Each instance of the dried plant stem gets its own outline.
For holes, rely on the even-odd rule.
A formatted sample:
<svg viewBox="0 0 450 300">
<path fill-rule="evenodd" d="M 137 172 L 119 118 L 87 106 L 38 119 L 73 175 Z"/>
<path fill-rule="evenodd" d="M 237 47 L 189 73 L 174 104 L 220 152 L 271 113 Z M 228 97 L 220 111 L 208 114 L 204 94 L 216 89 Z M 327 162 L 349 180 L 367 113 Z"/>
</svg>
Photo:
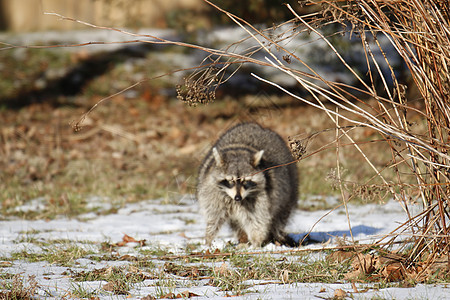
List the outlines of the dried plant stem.
<svg viewBox="0 0 450 300">
<path fill-rule="evenodd" d="M 336 127 L 336 164 L 338 180 L 339 181 L 342 200 L 345 210 L 348 225 L 350 234 L 351 236 L 352 242 L 355 243 L 355 239 L 354 238 L 349 214 L 348 209 L 346 196 L 344 191 L 345 191 L 344 187 L 343 187 L 341 171 L 340 162 L 340 148 L 339 141 L 340 143 L 339 134 L 340 129 L 339 120 L 339 109 L 340 108 L 336 107 L 336 117 L 335 121 Z"/>
</svg>

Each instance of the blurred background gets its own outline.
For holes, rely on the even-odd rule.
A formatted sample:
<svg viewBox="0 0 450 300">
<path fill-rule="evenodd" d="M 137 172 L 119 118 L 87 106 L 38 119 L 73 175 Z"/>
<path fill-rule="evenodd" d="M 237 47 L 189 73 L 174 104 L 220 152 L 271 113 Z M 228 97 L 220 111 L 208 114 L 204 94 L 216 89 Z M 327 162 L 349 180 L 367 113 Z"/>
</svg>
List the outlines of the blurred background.
<svg viewBox="0 0 450 300">
<path fill-rule="evenodd" d="M 34 218 L 52 218 L 59 214 L 76 215 L 92 209 L 89 204 L 93 196 L 102 199 L 114 210 L 128 202 L 161 197 L 171 201 L 182 195 L 195 193 L 196 171 L 206 150 L 222 131 L 240 121 L 256 121 L 279 132 L 286 140 L 290 137 L 303 139 L 314 134 L 315 139 L 308 139 L 308 152 L 312 153 L 335 138 L 334 123 L 319 110 L 309 107 L 251 76 L 252 71 L 298 93 L 304 92 L 293 79 L 271 69 L 245 65 L 224 85 L 215 91 L 215 100 L 207 105 L 190 106 L 177 99 L 177 88 L 208 55 L 205 51 L 191 48 L 142 42 L 151 39 L 148 35 L 173 41 L 187 42 L 216 49 L 226 49 L 240 53 L 252 48 L 256 43 L 247 42 L 233 48 L 226 48 L 246 37 L 246 32 L 237 26 L 224 14 L 201 0 L 65 0 L 0 0 L 0 171 L 0 201 L 2 214 Z M 328 196 L 337 193 L 333 179 L 336 157 L 335 148 L 329 147 L 298 164 L 301 176 L 302 198 L 315 199 L 314 204 L 305 204 L 303 208 L 331 207 Z M 354 83 L 326 45 L 310 32 L 297 37 L 285 45 L 329 79 L 350 84 Z M 213 3 L 264 30 L 293 18 L 291 12 L 278 1 L 263 0 L 239 1 L 220 0 Z M 349 35 L 335 34 L 328 37 L 350 62 L 363 65 L 364 57 Z M 372 177 L 371 170 L 361 168 L 363 157 L 351 153 L 339 160 L 349 181 Z M 376 134 L 367 128 L 355 132 L 356 139 L 371 140 Z M 291 1 L 299 15 L 315 11 L 313 6 L 302 7 Z M 381 151 L 375 151 L 375 163 L 384 166 L 386 155 Z M 122 29 L 139 35 L 131 36 L 107 27 Z M 36 203 L 34 209 L 22 210 L 17 207 Z M 281 59 L 283 53 L 274 46 L 271 51 Z M 291 67 L 306 68 L 282 57 Z M 295 33 L 295 22 L 283 31 Z M 267 53 L 257 53 L 254 57 L 263 60 Z M 67 20 L 47 13 L 55 13 L 73 20 Z M 268 31 L 272 37 L 280 32 Z M 360 75 L 368 70 L 361 66 Z M 98 103 L 93 111 L 84 115 Z"/>
<path fill-rule="evenodd" d="M 75 18 L 86 22 L 105 26 L 135 28 L 149 27 L 156 28 L 181 28 L 194 30 L 200 27 L 208 27 L 220 23 L 231 23 L 228 18 L 201 0 L 134 0 L 130 1 L 122 0 L 69 0 L 65 1 L 51 0 L 0 0 L 0 29 L 16 32 L 51 30 L 71 30 L 84 28 L 85 26 L 72 22 L 62 22 L 57 18 L 50 18 L 43 13 L 55 12 L 64 16 Z M 273 23 L 290 18 L 288 10 L 281 7 L 279 1 L 270 0 L 230 1 L 219 0 L 213 2 L 222 8 L 239 16 L 252 23 Z"/>
<path fill-rule="evenodd" d="M 50 0 L 19 0 L 15 1 L 1 0 L 1 29 L 19 32 L 50 30 L 70 30 L 83 28 L 83 25 L 72 22 L 62 22 L 57 18 L 50 18 L 43 13 L 46 12 L 56 12 L 65 16 L 70 16 L 89 23 L 100 24 L 104 26 L 129 27 L 139 28 L 140 27 L 166 27 L 171 14 L 187 10 L 193 13 L 199 13 L 207 8 L 204 2 L 200 0 L 193 0 L 179 1 L 175 0 L 161 1 L 157 0 L 153 1 L 149 1 L 137 0 L 133 1 L 113 0 L 71 0 L 66 1 Z"/>
</svg>

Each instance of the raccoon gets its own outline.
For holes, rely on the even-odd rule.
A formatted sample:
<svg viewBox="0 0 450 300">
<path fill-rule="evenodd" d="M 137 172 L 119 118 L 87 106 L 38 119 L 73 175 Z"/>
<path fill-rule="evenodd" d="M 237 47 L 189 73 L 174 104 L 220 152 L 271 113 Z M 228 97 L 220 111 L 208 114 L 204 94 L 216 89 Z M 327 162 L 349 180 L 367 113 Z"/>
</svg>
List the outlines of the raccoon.
<svg viewBox="0 0 450 300">
<path fill-rule="evenodd" d="M 209 246 L 222 225 L 227 221 L 236 234 L 240 243 L 250 242 L 252 246 L 258 247 L 270 242 L 276 241 L 284 244 L 288 243 L 284 228 L 292 211 L 296 205 L 298 197 L 298 172 L 295 163 L 287 164 L 293 161 L 293 157 L 282 138 L 272 130 L 266 129 L 255 123 L 242 123 L 231 128 L 220 137 L 207 154 L 199 170 L 197 192 L 197 197 L 200 206 L 206 218 L 206 244 Z"/>
</svg>

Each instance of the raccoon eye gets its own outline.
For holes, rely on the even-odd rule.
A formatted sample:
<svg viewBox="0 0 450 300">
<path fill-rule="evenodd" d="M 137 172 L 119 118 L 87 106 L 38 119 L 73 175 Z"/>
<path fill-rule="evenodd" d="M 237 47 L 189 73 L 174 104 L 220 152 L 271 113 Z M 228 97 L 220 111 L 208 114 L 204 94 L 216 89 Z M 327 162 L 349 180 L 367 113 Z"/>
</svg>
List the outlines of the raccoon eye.
<svg viewBox="0 0 450 300">
<path fill-rule="evenodd" d="M 234 186 L 234 182 L 226 180 L 223 180 L 219 182 L 219 185 L 221 185 L 227 188 L 232 188 Z"/>
<path fill-rule="evenodd" d="M 245 181 L 243 182 L 243 186 L 245 189 L 249 189 L 256 186 L 257 184 L 255 182 L 251 181 Z"/>
</svg>

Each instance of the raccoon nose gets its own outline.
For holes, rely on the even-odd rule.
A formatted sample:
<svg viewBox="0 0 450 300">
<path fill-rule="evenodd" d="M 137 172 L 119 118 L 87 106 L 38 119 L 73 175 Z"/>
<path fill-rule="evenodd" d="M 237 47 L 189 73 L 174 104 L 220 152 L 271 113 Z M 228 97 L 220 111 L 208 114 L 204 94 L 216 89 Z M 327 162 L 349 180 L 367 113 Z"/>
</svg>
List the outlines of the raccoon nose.
<svg viewBox="0 0 450 300">
<path fill-rule="evenodd" d="M 241 201 L 242 199 L 241 195 L 235 195 L 234 200 L 237 201 Z"/>
</svg>

